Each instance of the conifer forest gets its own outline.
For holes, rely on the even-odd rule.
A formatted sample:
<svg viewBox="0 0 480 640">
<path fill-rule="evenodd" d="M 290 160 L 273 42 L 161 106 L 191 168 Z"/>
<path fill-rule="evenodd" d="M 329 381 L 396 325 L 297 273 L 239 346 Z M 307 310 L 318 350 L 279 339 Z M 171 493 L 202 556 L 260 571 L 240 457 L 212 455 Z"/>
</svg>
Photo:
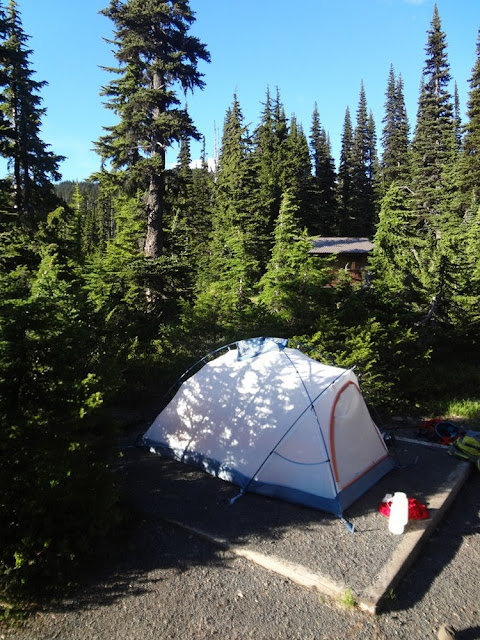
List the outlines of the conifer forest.
<svg viewBox="0 0 480 640">
<path fill-rule="evenodd" d="M 333 160 L 329 134 L 323 127 L 316 104 L 307 127 L 285 113 L 280 87 L 266 87 L 257 123 L 246 126 L 237 94 L 226 113 L 218 153 L 213 168 L 204 151 L 201 164 L 193 169 L 190 142 L 203 139 L 183 102 L 183 92 L 201 91 L 204 81 L 198 65 L 210 61 L 208 45 L 189 33 L 195 18 L 187 0 L 111 0 L 102 13 L 112 21 L 116 64 L 100 97 L 117 119 L 95 143 L 102 169 L 83 182 L 62 182 L 61 161 L 42 137 L 42 89 L 48 78 L 37 80 L 17 1 L 0 2 L 0 154 L 9 165 L 0 187 L 0 592 L 14 598 L 36 585 L 60 584 L 123 519 L 122 490 L 115 473 L 121 424 L 112 419 L 112 407 L 156 406 L 178 376 L 203 355 L 231 341 L 264 335 L 290 338 L 323 361 L 356 369 L 365 396 L 376 415 L 445 415 L 456 400 L 480 407 L 480 38 L 473 44 L 467 109 L 462 122 L 455 80 L 450 73 L 446 35 L 436 5 L 425 36 L 424 62 L 415 121 L 407 120 L 401 71 L 391 67 L 385 82 L 384 116 L 374 123 L 362 84 L 356 112 L 345 111 L 339 162 Z M 360 283 L 333 269 L 331 259 L 310 253 L 312 237 L 368 237 L 374 245 L 368 264 L 368 279 Z M 178 164 L 167 170 L 166 151 L 178 144 Z"/>
</svg>

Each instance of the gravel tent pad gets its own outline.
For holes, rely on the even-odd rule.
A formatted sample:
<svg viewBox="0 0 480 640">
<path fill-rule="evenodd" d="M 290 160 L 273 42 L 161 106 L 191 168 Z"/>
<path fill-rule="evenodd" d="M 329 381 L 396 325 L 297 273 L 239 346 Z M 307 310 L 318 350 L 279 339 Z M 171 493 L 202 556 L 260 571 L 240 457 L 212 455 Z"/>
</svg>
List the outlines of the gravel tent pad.
<svg viewBox="0 0 480 640">
<path fill-rule="evenodd" d="M 397 441 L 391 452 L 397 466 L 350 507 L 344 515 L 355 528 L 354 534 L 349 531 L 344 521 L 331 514 L 248 493 L 230 505 L 231 499 L 238 495 L 238 488 L 191 467 L 141 450 L 132 450 L 128 466 L 130 490 L 137 509 L 148 517 L 156 516 L 209 540 L 236 554 L 244 557 L 307 587 L 314 588 L 327 596 L 340 596 L 349 590 L 363 609 L 374 613 L 380 608 L 385 595 L 401 578 L 421 549 L 423 543 L 433 531 L 468 476 L 470 465 L 448 454 L 446 448 L 420 443 Z M 403 491 L 427 506 L 431 517 L 427 520 L 410 521 L 403 535 L 397 536 L 389 532 L 387 518 L 378 511 L 384 494 Z"/>
</svg>

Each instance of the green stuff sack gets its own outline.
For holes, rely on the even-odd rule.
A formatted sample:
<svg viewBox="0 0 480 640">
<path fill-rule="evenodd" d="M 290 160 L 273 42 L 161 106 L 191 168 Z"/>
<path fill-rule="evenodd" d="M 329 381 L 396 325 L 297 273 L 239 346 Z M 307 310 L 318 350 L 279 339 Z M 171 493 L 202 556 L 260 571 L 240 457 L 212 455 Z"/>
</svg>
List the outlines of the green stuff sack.
<svg viewBox="0 0 480 640">
<path fill-rule="evenodd" d="M 449 450 L 450 454 L 472 461 L 480 472 L 480 432 L 474 431 L 467 431 L 464 435 L 457 439 L 451 446 Z"/>
</svg>

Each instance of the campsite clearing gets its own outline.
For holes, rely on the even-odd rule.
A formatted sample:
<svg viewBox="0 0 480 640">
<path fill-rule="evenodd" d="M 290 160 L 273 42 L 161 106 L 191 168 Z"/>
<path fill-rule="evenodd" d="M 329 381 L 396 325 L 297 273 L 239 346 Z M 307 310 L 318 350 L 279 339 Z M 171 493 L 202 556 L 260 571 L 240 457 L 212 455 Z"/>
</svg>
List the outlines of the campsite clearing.
<svg viewBox="0 0 480 640">
<path fill-rule="evenodd" d="M 317 590 L 325 596 L 340 597 L 347 591 L 351 591 L 360 607 L 374 614 L 379 610 L 387 593 L 394 588 L 421 549 L 422 545 L 435 529 L 468 476 L 471 465 L 448 454 L 446 447 L 431 446 L 427 443 L 398 441 L 390 453 L 397 466 L 372 487 L 344 513 L 345 519 L 354 526 L 355 532 L 351 533 L 343 520 L 332 514 L 247 493 L 231 505 L 231 500 L 238 495 L 238 489 L 230 484 L 181 463 L 146 453 L 141 454 L 142 477 L 132 476 L 131 482 L 145 483 L 145 473 L 152 491 L 140 495 L 142 513 L 148 512 L 218 545 L 232 553 L 248 559 L 297 583 Z M 428 520 L 409 521 L 403 535 L 397 536 L 388 532 L 388 519 L 378 511 L 384 495 L 403 491 L 427 505 L 430 515 Z"/>
<path fill-rule="evenodd" d="M 5 640 L 90 640 L 94 638 L 124 640 L 204 640 L 211 637 L 227 637 L 233 640 L 316 640 L 434 638 L 441 623 L 448 622 L 461 631 L 462 640 L 474 640 L 480 638 L 480 614 L 477 583 L 480 552 L 480 474 L 472 473 L 448 511 L 437 512 L 441 523 L 432 536 L 413 546 L 419 556 L 397 585 L 386 590 L 384 606 L 376 617 L 345 604 L 356 599 L 354 591 L 341 598 L 325 596 L 315 587 L 308 588 L 254 562 L 254 553 L 248 560 L 192 532 L 209 524 L 208 534 L 222 536 L 233 546 L 255 549 L 261 557 L 280 558 L 304 567 L 310 553 L 325 564 L 322 570 L 346 571 L 343 581 L 346 585 L 351 575 L 358 586 L 367 577 L 381 574 L 375 556 L 378 551 L 388 559 L 412 532 L 411 523 L 403 536 L 389 536 L 387 519 L 376 511 L 383 489 L 371 501 L 372 511 L 362 510 L 361 503 L 367 495 L 346 513 L 359 529 L 352 535 L 336 516 L 254 495 L 247 495 L 230 507 L 228 499 L 235 487 L 195 470 L 136 448 L 134 442 L 150 422 L 141 425 L 139 420 L 122 442 L 124 457 L 120 472 L 125 475 L 132 505 L 137 511 L 136 523 L 127 539 L 112 540 L 118 551 L 86 579 L 84 586 L 60 601 L 44 603 L 23 627 L 4 631 Z M 449 490 L 459 488 L 464 477 L 450 487 L 447 480 L 455 469 L 465 469 L 465 464 L 450 457 L 443 449 L 419 446 L 418 457 L 407 458 L 398 444 L 395 448 L 401 467 L 384 477 L 389 492 L 400 487 L 429 503 L 432 495 L 451 494 Z M 341 557 L 346 543 L 353 552 L 348 561 Z M 182 522 L 182 526 L 168 524 L 166 517 Z M 321 565 L 315 565 L 312 572 L 317 575 Z"/>
<path fill-rule="evenodd" d="M 285 338 L 255 338 L 228 345 L 224 354 L 208 361 L 182 384 L 173 398 L 158 415 L 142 439 L 145 446 L 169 459 L 145 461 L 144 472 L 151 468 L 153 484 L 157 473 L 160 490 L 153 500 L 158 501 L 158 513 L 165 520 L 302 585 L 317 589 L 322 595 L 340 597 L 349 592 L 363 610 L 376 614 L 387 592 L 395 586 L 456 495 L 470 471 L 470 465 L 449 455 L 446 447 L 431 446 L 422 441 L 399 441 L 390 453 L 368 411 L 353 371 L 322 364 L 296 349 L 288 348 Z M 388 520 L 377 510 L 385 495 L 403 492 L 427 506 L 431 516 L 426 520 L 408 522 L 404 535 L 396 536 L 388 531 Z M 283 504 L 278 498 L 301 505 Z M 182 462 L 191 465 L 186 471 Z"/>
</svg>

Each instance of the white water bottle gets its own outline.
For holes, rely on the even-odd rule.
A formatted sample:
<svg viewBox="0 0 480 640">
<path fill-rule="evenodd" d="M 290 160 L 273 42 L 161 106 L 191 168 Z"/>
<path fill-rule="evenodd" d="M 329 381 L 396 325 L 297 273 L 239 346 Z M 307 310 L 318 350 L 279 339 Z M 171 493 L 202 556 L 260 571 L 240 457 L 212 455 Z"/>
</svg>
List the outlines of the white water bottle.
<svg viewBox="0 0 480 640">
<path fill-rule="evenodd" d="M 389 531 L 394 534 L 400 535 L 404 532 L 404 528 L 408 521 L 408 500 L 406 494 L 403 492 L 395 492 L 393 498 L 390 511 L 389 522 Z"/>
</svg>

